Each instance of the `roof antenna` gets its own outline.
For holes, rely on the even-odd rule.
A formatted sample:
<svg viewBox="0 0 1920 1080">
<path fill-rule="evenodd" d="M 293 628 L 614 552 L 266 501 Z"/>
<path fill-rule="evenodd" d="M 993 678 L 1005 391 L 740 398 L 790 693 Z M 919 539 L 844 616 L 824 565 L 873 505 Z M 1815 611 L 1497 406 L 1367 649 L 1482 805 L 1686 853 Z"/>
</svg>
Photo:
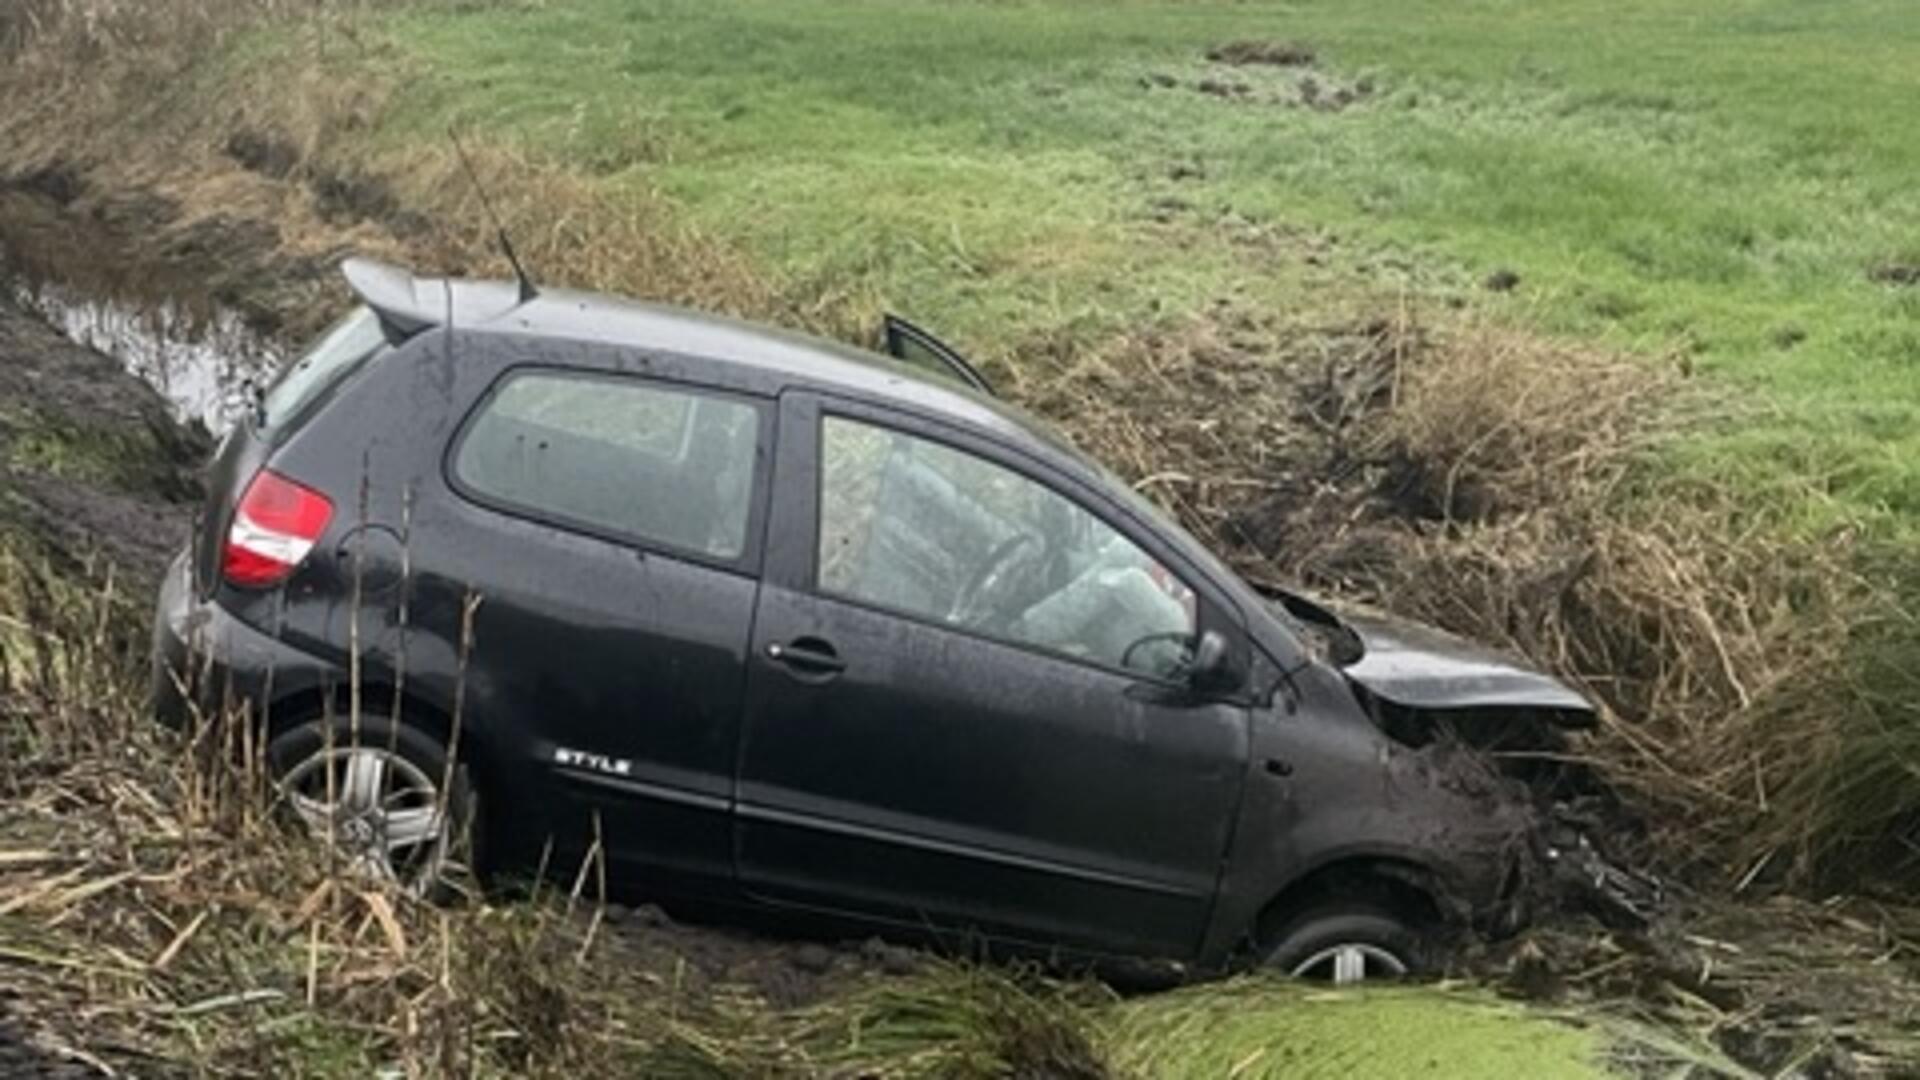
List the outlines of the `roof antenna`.
<svg viewBox="0 0 1920 1080">
<path fill-rule="evenodd" d="M 520 260 L 505 228 L 495 210 L 491 200 L 453 126 L 449 125 L 448 134 L 461 163 L 476 191 L 495 230 L 498 244 L 514 272 L 517 280 L 520 304 L 536 299 L 539 293 Z"/>
</svg>

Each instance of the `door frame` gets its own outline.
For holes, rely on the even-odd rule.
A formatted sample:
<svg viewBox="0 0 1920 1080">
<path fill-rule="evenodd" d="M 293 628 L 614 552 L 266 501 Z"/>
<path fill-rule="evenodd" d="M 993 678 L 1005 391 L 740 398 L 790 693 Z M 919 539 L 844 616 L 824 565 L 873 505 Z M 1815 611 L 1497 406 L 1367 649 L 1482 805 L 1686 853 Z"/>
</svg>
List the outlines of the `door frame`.
<svg viewBox="0 0 1920 1080">
<path fill-rule="evenodd" d="M 970 388 L 992 397 L 998 397 L 997 392 L 981 373 L 956 350 L 924 329 L 898 315 L 886 314 L 883 318 L 883 337 L 884 351 L 890 356 L 905 363 L 913 363 L 906 355 L 907 346 L 913 345 L 924 349 L 945 364 L 954 378 Z"/>
</svg>

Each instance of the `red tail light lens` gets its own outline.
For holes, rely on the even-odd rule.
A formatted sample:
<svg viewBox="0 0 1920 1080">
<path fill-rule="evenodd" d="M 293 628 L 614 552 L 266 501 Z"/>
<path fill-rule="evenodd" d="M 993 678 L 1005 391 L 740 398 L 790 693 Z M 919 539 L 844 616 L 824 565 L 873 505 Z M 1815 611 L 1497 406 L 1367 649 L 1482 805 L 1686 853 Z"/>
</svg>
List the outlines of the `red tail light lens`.
<svg viewBox="0 0 1920 1080">
<path fill-rule="evenodd" d="M 251 481 L 242 496 L 227 535 L 222 558 L 222 577 L 231 585 L 258 589 L 280 583 L 305 560 L 331 520 L 334 505 L 325 495 L 263 468 Z"/>
</svg>

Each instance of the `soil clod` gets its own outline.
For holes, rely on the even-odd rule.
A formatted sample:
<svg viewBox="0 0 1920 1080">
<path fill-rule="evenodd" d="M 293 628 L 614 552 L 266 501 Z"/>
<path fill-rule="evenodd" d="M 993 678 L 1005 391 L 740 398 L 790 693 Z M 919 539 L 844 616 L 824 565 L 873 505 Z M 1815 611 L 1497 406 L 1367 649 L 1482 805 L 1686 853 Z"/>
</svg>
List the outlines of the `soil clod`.
<svg viewBox="0 0 1920 1080">
<path fill-rule="evenodd" d="M 1204 78 L 1195 83 L 1195 89 L 1202 94 L 1223 98 L 1237 98 L 1247 96 L 1251 91 L 1251 87 L 1245 83 L 1211 78 Z"/>
<path fill-rule="evenodd" d="M 811 974 L 824 974 L 833 966 L 833 953 L 823 946 L 810 943 L 802 946 L 793 952 L 790 959 L 794 967 L 801 971 Z"/>
<path fill-rule="evenodd" d="M 69 206 L 86 192 L 85 180 L 75 168 L 63 161 L 54 161 L 0 182 L 0 186 L 44 196 L 60 206 Z"/>
<path fill-rule="evenodd" d="M 1509 292 L 1518 286 L 1522 280 L 1520 274 L 1510 269 L 1502 268 L 1494 271 L 1485 278 L 1483 284 L 1487 290 L 1495 292 Z"/>
<path fill-rule="evenodd" d="M 225 148 L 227 155 L 246 169 L 274 179 L 282 179 L 290 175 L 300 161 L 300 151 L 291 141 L 276 133 L 245 129 L 236 131 L 228 138 Z"/>
<path fill-rule="evenodd" d="M 1213 62 L 1237 65 L 1268 65 L 1293 67 L 1312 66 L 1318 57 L 1312 45 L 1298 41 L 1237 40 L 1213 46 L 1206 51 L 1206 58 Z"/>
<path fill-rule="evenodd" d="M 1891 261 L 1878 264 L 1869 271 L 1870 278 L 1878 283 L 1902 286 L 1920 285 L 1920 262 Z"/>
</svg>

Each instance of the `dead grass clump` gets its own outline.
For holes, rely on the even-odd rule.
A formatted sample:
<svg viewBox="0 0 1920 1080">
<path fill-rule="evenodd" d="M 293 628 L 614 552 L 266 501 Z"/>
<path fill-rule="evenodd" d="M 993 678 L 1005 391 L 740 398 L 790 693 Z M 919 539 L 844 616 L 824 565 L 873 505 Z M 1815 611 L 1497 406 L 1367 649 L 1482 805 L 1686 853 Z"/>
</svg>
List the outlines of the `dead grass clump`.
<svg viewBox="0 0 1920 1080">
<path fill-rule="evenodd" d="M 1626 940 L 1576 927 L 1539 926 L 1491 946 L 1477 964 L 1512 996 L 1569 1008 L 1584 1022 L 1629 1017 L 1659 1033 L 1686 1033 L 1705 1054 L 1691 1073 L 1633 1052 L 1612 1055 L 1629 1075 L 1901 1076 L 1903 1064 L 1920 1060 L 1920 1030 L 1912 1022 L 1920 1012 L 1920 987 L 1901 958 L 1920 934 L 1920 912 L 1856 897 L 1834 897 L 1818 902 L 1778 894 L 1761 900 L 1706 904 L 1688 915 L 1686 931 L 1663 934 L 1656 943 Z M 1652 1043 L 1676 1046 L 1671 1034 Z"/>
<path fill-rule="evenodd" d="M 1668 866 L 1710 871 L 1724 882 L 1910 880 L 1920 870 L 1911 835 L 1920 814 L 1920 746 L 1911 679 L 1894 659 L 1920 638 L 1853 535 L 1821 539 L 1788 534 L 1763 501 L 1678 472 L 1660 456 L 1673 437 L 1708 420 L 1710 400 L 1659 366 L 1483 326 L 1426 327 L 1404 317 L 1309 329 L 1232 313 L 1225 318 L 1131 338 L 1104 355 L 1070 355 L 1033 401 L 1255 575 L 1295 581 L 1513 649 L 1588 689 L 1608 715 L 1589 752 L 1652 826 Z"/>
<path fill-rule="evenodd" d="M 65 83 L 102 73 L 103 61 L 134 56 L 154 68 L 147 77 L 165 77 L 193 61 L 197 50 L 215 48 L 231 34 L 247 29 L 266 18 L 309 17 L 329 8 L 347 8 L 351 0 L 14 0 L 0 16 L 0 54 L 17 66 L 16 73 L 56 78 Z M 112 64 L 112 74 L 131 74 L 123 65 Z"/>
<path fill-rule="evenodd" d="M 805 322 L 810 313 L 787 311 L 774 284 L 738 252 L 681 220 L 656 196 L 642 190 L 609 195 L 603 185 L 510 147 L 491 144 L 471 148 L 480 177 L 528 269 L 538 279 L 577 288 L 643 297 L 737 315 L 794 316 Z M 506 270 L 478 191 L 460 168 L 450 140 L 414 150 L 403 164 L 389 165 L 402 200 L 435 225 L 429 256 L 453 271 L 501 274 Z"/>
<path fill-rule="evenodd" d="M 260 330 L 289 342 L 322 326 L 345 297 L 333 269 L 345 253 L 386 257 L 423 271 L 498 277 L 507 273 L 482 196 L 459 162 L 451 135 L 439 134 L 398 146 L 370 147 L 364 135 L 385 108 L 398 64 L 388 43 L 357 28 L 366 10 L 344 0 L 280 12 L 271 0 L 161 0 L 136 18 L 162 23 L 161 10 L 181 6 L 179 24 L 151 41 L 102 28 L 117 43 L 97 76 L 64 52 L 63 35 L 83 33 L 77 16 L 53 26 L 0 77 L 0 91 L 20 105 L 0 118 L 0 137 L 16 146 L 15 176 L 0 176 L 7 263 L 24 277 L 145 302 L 238 308 Z M 523 146 L 469 132 L 462 136 L 487 192 L 536 280 L 663 300 L 850 336 L 864 336 L 874 302 L 827 284 L 775 280 L 737 250 L 684 220 L 644 186 L 618 185 Z M 203 16 L 225 33 L 268 17 L 292 40 L 267 60 L 239 58 L 221 77 L 237 101 L 231 108 L 156 108 L 157 97 L 199 84 L 197 62 L 222 55 L 193 28 Z M 626 152 L 646 158 L 653 135 L 639 115 Z M 146 83 L 164 70 L 175 48 L 184 67 L 164 92 Z M 88 70 L 87 86 L 69 91 L 58 80 Z M 48 67 L 45 79 L 25 70 L 34 63 Z M 75 231 L 101 240 L 74 245 Z"/>
<path fill-rule="evenodd" d="M 1394 392 L 1383 432 L 1393 464 L 1392 491 L 1411 517 L 1443 522 L 1492 520 L 1573 499 L 1609 500 L 1636 460 L 1660 434 L 1673 428 L 1680 385 L 1645 363 L 1551 343 L 1521 333 L 1477 327 L 1418 351 L 1417 362 L 1394 367 Z"/>
<path fill-rule="evenodd" d="M 1519 650 L 1586 685 L 1608 707 L 1610 722 L 1593 749 L 1666 837 L 1669 854 L 1693 853 L 1739 882 L 1766 869 L 1801 882 L 1868 869 L 1900 881 L 1917 867 L 1904 841 L 1920 817 L 1920 785 L 1908 769 L 1920 744 L 1883 738 L 1913 715 L 1908 679 L 1872 671 L 1867 661 L 1914 635 L 1887 587 L 1861 571 L 1862 555 L 1851 535 L 1826 540 L 1789 536 L 1752 497 L 1673 475 L 1648 454 L 1686 420 L 1700 396 L 1671 376 L 1580 350 L 1529 346 L 1523 338 L 1475 332 L 1449 340 L 1404 370 L 1400 399 L 1381 425 L 1380 440 L 1397 476 L 1387 553 L 1358 574 L 1371 594 L 1415 615 Z M 1859 759 L 1863 743 L 1885 753 L 1879 768 Z"/>
</svg>

